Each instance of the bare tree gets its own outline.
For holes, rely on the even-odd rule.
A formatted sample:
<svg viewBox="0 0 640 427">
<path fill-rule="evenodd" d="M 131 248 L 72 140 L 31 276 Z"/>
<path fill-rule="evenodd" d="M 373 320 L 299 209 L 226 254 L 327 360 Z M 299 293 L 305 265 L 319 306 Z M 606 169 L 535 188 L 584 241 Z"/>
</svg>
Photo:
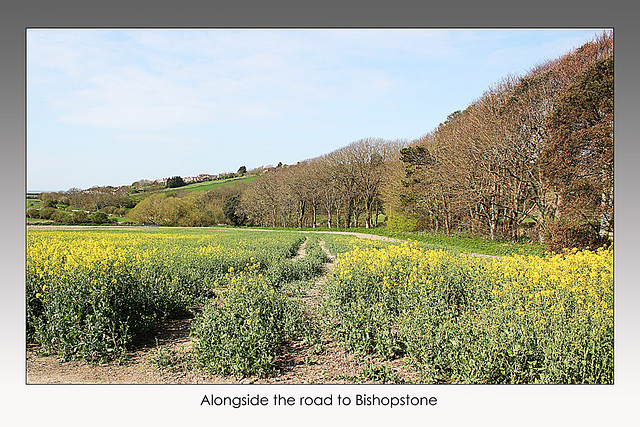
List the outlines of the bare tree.
<svg viewBox="0 0 640 427">
<path fill-rule="evenodd" d="M 318 158 L 314 159 L 313 164 L 312 175 L 316 183 L 317 194 L 319 199 L 320 204 L 327 216 L 327 228 L 339 226 L 339 213 L 337 213 L 338 223 L 334 223 L 333 218 L 333 214 L 334 208 L 337 208 L 338 192 L 338 187 L 336 179 L 336 175 L 333 171 L 330 156 L 325 155 Z"/>
<path fill-rule="evenodd" d="M 241 197 L 241 204 L 242 208 L 247 214 L 250 221 L 262 225 L 278 226 L 278 221 L 281 217 L 283 201 L 283 191 L 279 174 L 281 172 L 270 172 L 263 175 L 251 183 Z"/>
</svg>

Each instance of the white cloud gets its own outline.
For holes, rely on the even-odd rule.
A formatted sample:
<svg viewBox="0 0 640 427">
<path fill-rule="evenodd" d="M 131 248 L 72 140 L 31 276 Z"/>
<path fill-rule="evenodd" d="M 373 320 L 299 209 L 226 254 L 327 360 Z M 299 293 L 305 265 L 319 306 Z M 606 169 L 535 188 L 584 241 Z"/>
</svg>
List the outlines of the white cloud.
<svg viewBox="0 0 640 427">
<path fill-rule="evenodd" d="M 184 124 L 241 124 L 248 121 L 285 120 L 320 105 L 335 102 L 342 104 L 358 102 L 360 98 L 376 98 L 401 87 L 403 81 L 388 70 L 377 68 L 380 64 L 393 63 L 393 56 L 431 49 L 441 55 L 443 49 L 442 34 L 424 31 L 418 33 L 423 43 L 411 43 L 416 31 L 337 31 L 333 30 L 301 31 L 243 31 L 223 30 L 201 31 L 143 31 L 133 30 L 109 32 L 80 30 L 36 32 L 29 39 L 32 52 L 30 59 L 35 80 L 41 82 L 46 69 L 56 70 L 74 78 L 65 81 L 72 90 L 61 93 L 63 85 L 59 83 L 51 102 L 63 123 L 112 129 L 135 130 L 171 129 Z"/>
</svg>

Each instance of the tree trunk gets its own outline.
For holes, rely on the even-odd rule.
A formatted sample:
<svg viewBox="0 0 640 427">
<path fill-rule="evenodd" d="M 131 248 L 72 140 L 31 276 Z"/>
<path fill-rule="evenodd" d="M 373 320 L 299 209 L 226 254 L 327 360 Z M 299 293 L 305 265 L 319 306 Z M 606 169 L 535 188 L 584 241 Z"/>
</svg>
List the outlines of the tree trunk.
<svg viewBox="0 0 640 427">
<path fill-rule="evenodd" d="M 312 215 L 313 221 L 312 228 L 316 229 L 317 217 L 317 208 L 315 203 L 313 204 L 312 205 Z"/>
<path fill-rule="evenodd" d="M 298 228 L 302 228 L 303 226 L 303 222 L 305 211 L 306 202 L 305 201 L 301 201 L 299 202 L 298 219 Z"/>
<path fill-rule="evenodd" d="M 375 206 L 374 227 L 378 227 L 379 208 L 379 203 L 377 199 L 376 198 Z"/>
</svg>

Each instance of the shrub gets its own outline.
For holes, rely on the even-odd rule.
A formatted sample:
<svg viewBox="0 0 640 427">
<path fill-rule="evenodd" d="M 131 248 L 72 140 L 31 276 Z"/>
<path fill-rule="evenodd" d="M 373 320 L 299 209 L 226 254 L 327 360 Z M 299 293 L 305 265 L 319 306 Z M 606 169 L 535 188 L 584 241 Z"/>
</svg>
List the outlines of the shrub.
<svg viewBox="0 0 640 427">
<path fill-rule="evenodd" d="M 111 222 L 109 218 L 105 213 L 101 212 L 96 212 L 92 214 L 91 214 L 88 219 L 93 223 L 98 224 L 102 224 Z"/>
<path fill-rule="evenodd" d="M 51 207 L 44 207 L 39 210 L 39 214 L 41 219 L 53 219 L 52 216 L 55 212 L 58 212 L 55 208 Z"/>
<path fill-rule="evenodd" d="M 241 211 L 240 206 L 240 194 L 234 194 L 227 197 L 224 201 L 222 209 L 225 216 L 229 222 L 233 226 L 238 226 L 243 225 L 246 221 L 246 215 Z"/>
<path fill-rule="evenodd" d="M 390 214 L 387 220 L 387 227 L 390 232 L 395 232 L 416 231 L 418 224 L 418 217 L 414 215 L 397 211 Z"/>
<path fill-rule="evenodd" d="M 74 224 L 79 224 L 91 222 L 87 213 L 83 211 L 76 211 L 71 214 L 70 218 L 70 222 Z"/>
<path fill-rule="evenodd" d="M 40 214 L 39 209 L 35 208 L 30 208 L 26 210 L 26 217 L 29 218 L 37 219 L 40 218 Z"/>
<path fill-rule="evenodd" d="M 108 205 L 110 206 L 105 206 L 102 210 L 105 214 L 110 215 L 115 214 L 118 208 L 116 206 Z"/>
<path fill-rule="evenodd" d="M 107 206 L 102 209 L 103 210 L 101 211 L 108 215 L 124 216 L 126 213 L 126 208 L 122 207 L 111 206 Z"/>
<path fill-rule="evenodd" d="M 71 214 L 64 211 L 58 210 L 56 210 L 51 216 L 52 220 L 58 223 L 67 223 L 71 222 Z"/>
</svg>

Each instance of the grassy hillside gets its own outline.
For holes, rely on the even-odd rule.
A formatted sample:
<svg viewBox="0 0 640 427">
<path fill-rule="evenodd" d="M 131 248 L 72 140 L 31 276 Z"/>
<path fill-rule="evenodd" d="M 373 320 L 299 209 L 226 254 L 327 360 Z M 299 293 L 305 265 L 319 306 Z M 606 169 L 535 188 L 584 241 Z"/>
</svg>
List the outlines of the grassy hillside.
<svg viewBox="0 0 640 427">
<path fill-rule="evenodd" d="M 208 181 L 191 184 L 181 187 L 169 189 L 161 190 L 168 193 L 173 193 L 187 191 L 187 192 L 200 191 L 207 191 L 223 185 L 236 185 L 240 182 L 244 182 L 248 183 L 256 179 L 259 176 L 249 176 L 245 177 L 237 178 L 232 178 L 227 180 L 213 181 Z"/>
<path fill-rule="evenodd" d="M 173 188 L 168 188 L 160 187 L 143 189 L 137 193 L 131 195 L 137 202 L 152 194 L 160 192 L 167 194 L 173 194 L 187 192 L 202 192 L 214 189 L 214 188 L 222 186 L 231 186 L 236 185 L 241 182 L 250 182 L 256 179 L 258 176 L 244 176 L 246 177 L 232 178 L 224 180 L 207 181 L 190 184 L 181 187 Z"/>
</svg>

